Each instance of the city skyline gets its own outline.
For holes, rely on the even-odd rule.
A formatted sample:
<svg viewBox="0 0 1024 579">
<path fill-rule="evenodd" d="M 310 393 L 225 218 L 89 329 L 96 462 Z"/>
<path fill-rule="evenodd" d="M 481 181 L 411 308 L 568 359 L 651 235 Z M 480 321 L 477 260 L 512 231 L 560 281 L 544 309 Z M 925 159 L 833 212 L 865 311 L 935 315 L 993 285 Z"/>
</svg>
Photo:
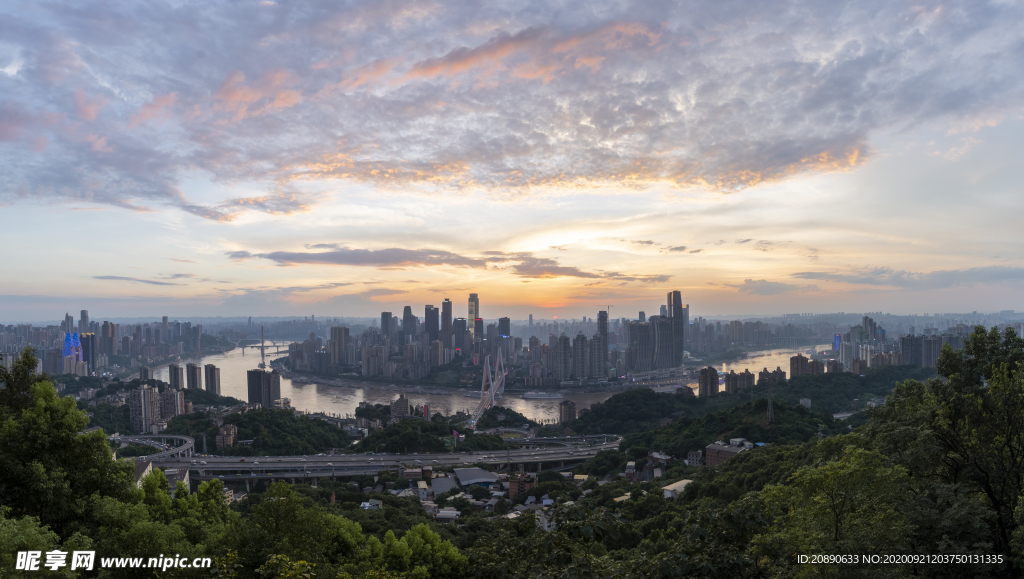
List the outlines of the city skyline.
<svg viewBox="0 0 1024 579">
<path fill-rule="evenodd" d="M 1017 181 L 1024 59 L 1016 45 L 1022 7 L 1009 5 L 759 3 L 744 11 L 711 5 L 590 5 L 560 10 L 544 5 L 441 7 L 430 3 L 349 6 L 260 3 L 245 9 L 202 5 L 110 7 L 97 4 L 76 12 L 45 4 L 2 8 L 4 37 L 0 44 L 0 151 L 11 176 L 0 187 L 1 241 L 8 250 L 0 296 L 0 321 L 41 321 L 88 308 L 97 319 L 171 313 L 177 316 L 375 316 L 452 299 L 454 319 L 465 316 L 467 295 L 479 293 L 483 318 L 583 318 L 613 304 L 612 318 L 652 314 L 670 290 L 704 317 L 840 311 L 912 313 L 1023 310 L 1024 242 L 1011 220 L 1024 206 Z"/>
</svg>

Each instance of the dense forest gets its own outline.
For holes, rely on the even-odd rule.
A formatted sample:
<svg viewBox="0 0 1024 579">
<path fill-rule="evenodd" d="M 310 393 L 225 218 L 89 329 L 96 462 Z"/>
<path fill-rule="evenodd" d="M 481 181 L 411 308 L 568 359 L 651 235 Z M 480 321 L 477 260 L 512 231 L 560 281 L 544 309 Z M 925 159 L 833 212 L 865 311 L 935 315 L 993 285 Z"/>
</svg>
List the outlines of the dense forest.
<svg viewBox="0 0 1024 579">
<path fill-rule="evenodd" d="M 419 453 L 434 453 L 460 451 L 491 450 L 498 450 L 506 448 L 506 444 L 499 436 L 475 433 L 465 428 L 458 433 L 465 436 L 464 440 L 455 442 L 452 428 L 446 423 L 437 421 L 403 420 L 382 430 L 371 432 L 369 436 L 358 443 L 355 448 L 358 452 Z"/>
<path fill-rule="evenodd" d="M 147 557 L 167 553 L 214 557 L 215 576 L 247 578 L 306 577 L 354 578 L 409 577 L 519 578 L 619 577 L 632 578 L 707 577 L 734 578 L 805 577 L 1020 577 L 1024 562 L 1024 342 L 1011 330 L 1001 333 L 978 328 L 960 352 L 943 347 L 936 378 L 901 380 L 883 405 L 865 411 L 857 428 L 777 398 L 775 423 L 765 424 L 758 399 L 700 413 L 674 415 L 670 425 L 631 432 L 619 450 L 605 451 L 573 472 L 592 475 L 584 481 L 542 472 L 534 489 L 501 500 L 493 513 L 475 510 L 466 497 L 446 492 L 437 501 L 463 510 L 458 525 L 437 524 L 410 498 L 375 493 L 371 485 L 406 485 L 391 472 L 347 481 L 322 480 L 320 486 L 277 484 L 228 507 L 221 501 L 218 481 L 202 483 L 194 494 L 172 493 L 159 470 L 136 488 L 128 464 L 112 461 L 103 433 L 79 434 L 87 420 L 70 399 L 58 397 L 51 384 L 32 372 L 33 359 L 0 373 L 0 559 L 6 577 L 17 550 L 85 549 Z M 689 449 L 710 439 L 745 432 L 748 439 L 772 442 L 714 467 L 689 467 L 678 460 L 668 461 L 664 478 L 635 483 L 616 475 L 624 459 L 643 461 L 648 450 Z M 542 527 L 536 518 L 544 511 L 525 510 L 513 519 L 502 515 L 532 497 L 545 497 L 555 502 Z M 888 563 L 865 561 L 802 563 L 799 555 L 899 556 Z M 691 481 L 676 498 L 666 498 L 662 486 L 683 479 Z M 209 570 L 170 569 L 162 577 L 210 576 Z M 383 501 L 380 510 L 365 511 L 357 507 L 368 495 Z M 401 437 L 425 436 L 424 431 L 403 429 Z M 479 487 L 469 494 L 487 496 Z"/>
<path fill-rule="evenodd" d="M 512 428 L 521 428 L 524 426 L 536 427 L 538 424 L 512 409 L 497 405 L 484 411 L 477 423 L 477 428 L 483 429 L 487 429 L 499 427 Z"/>
<path fill-rule="evenodd" d="M 684 417 L 694 418 L 767 397 L 767 385 L 759 385 L 733 394 L 719 393 L 706 397 L 687 396 L 677 393 L 660 393 L 644 388 L 619 393 L 604 402 L 593 405 L 569 425 L 576 433 L 589 434 L 609 433 L 626 434 L 645 431 L 658 426 L 660 420 Z M 807 375 L 773 385 L 773 399 L 785 405 L 797 405 L 802 398 L 810 398 L 815 412 L 834 413 L 863 409 L 867 400 L 874 397 L 883 397 L 892 392 L 897 383 L 908 379 L 923 380 L 935 375 L 934 370 L 915 366 L 897 366 L 872 369 L 863 377 L 847 372 Z"/>
<path fill-rule="evenodd" d="M 202 449 L 204 434 L 210 452 L 231 456 L 265 456 L 317 454 L 332 449 L 343 449 L 349 445 L 349 439 L 342 429 L 322 420 L 301 416 L 290 410 L 274 409 L 258 409 L 240 413 L 229 414 L 220 421 L 224 424 L 236 425 L 237 430 L 236 441 L 253 441 L 246 445 L 239 444 L 214 451 L 218 427 L 213 414 L 205 412 L 196 412 L 171 418 L 166 433 L 192 436 Z"/>
</svg>

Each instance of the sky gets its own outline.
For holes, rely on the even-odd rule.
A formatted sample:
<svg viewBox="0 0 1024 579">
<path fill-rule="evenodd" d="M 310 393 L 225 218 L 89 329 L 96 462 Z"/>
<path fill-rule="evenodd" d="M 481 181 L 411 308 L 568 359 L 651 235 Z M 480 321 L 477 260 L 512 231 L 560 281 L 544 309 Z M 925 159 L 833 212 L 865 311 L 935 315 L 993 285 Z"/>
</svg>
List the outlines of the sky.
<svg viewBox="0 0 1024 579">
<path fill-rule="evenodd" d="M 0 4 L 0 321 L 59 320 L 65 311 L 90 310 L 92 316 L 367 316 L 451 300 L 464 316 L 469 292 L 479 293 L 483 317 L 579 318 L 611 306 L 613 318 L 655 312 L 670 290 L 680 290 L 693 316 L 847 311 L 923 313 L 1024 309 L 1024 245 L 1020 159 L 1024 154 L 1024 5 L 1010 1 L 493 2 L 11 2 Z"/>
</svg>

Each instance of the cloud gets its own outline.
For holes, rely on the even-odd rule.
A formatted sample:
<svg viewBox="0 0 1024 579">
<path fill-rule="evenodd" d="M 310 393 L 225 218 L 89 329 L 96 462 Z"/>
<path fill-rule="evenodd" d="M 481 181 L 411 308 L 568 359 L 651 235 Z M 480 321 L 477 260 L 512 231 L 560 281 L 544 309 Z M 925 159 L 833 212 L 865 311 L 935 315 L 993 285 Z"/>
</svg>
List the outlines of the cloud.
<svg viewBox="0 0 1024 579">
<path fill-rule="evenodd" d="M 690 250 L 689 253 L 692 254 L 698 254 L 704 252 L 704 250 L 702 249 L 697 249 L 693 250 Z"/>
<path fill-rule="evenodd" d="M 318 200 L 277 198 L 282 185 L 302 191 L 308 183 L 334 179 L 385 188 L 445 193 L 483 188 L 511 200 L 538 188 L 641 190 L 650 186 L 697 187 L 727 192 L 804 173 L 851 170 L 874 154 L 869 135 L 894 134 L 929 123 L 978 126 L 977 119 L 1015 118 L 1024 102 L 1024 59 L 1017 43 L 1023 8 L 1013 3 L 968 3 L 937 11 L 880 0 L 826 6 L 801 0 L 749 2 L 739 11 L 732 4 L 626 3 L 599 1 L 577 11 L 541 1 L 460 6 L 332 3 L 313 10 L 289 2 L 242 12 L 225 5 L 187 1 L 125 8 L 100 3 L 87 10 L 0 10 L 5 40 L 20 47 L 17 74 L 4 78 L 4 104 L 0 105 L 0 141 L 22 144 L 3 150 L 9 171 L 0 187 L 0 203 L 89 202 L 143 212 L 171 208 L 216 221 L 228 221 L 246 209 L 279 214 L 309 210 Z M 221 206 L 205 207 L 186 186 L 196 174 L 219 184 L 254 183 L 261 189 Z M 83 124 L 104 143 L 84 141 Z"/>
<path fill-rule="evenodd" d="M 444 250 L 423 249 L 415 250 L 396 248 L 374 250 L 340 247 L 331 251 L 311 252 L 278 251 L 266 253 L 252 253 L 245 251 L 235 251 L 227 253 L 230 259 L 237 260 L 256 258 L 267 259 L 282 265 L 314 264 L 387 267 L 400 266 L 432 266 L 445 265 L 461 267 L 485 267 L 486 263 L 483 259 L 467 258 Z"/>
<path fill-rule="evenodd" d="M 99 111 L 107 104 L 107 100 L 101 97 L 90 98 L 82 89 L 77 89 L 75 95 L 75 101 L 78 117 L 86 121 L 94 121 Z"/>
<path fill-rule="evenodd" d="M 276 215 L 288 215 L 310 211 L 319 195 L 304 192 L 292 191 L 277 191 L 266 195 L 258 197 L 235 198 L 228 201 L 220 206 L 229 212 L 241 208 L 257 210 Z"/>
<path fill-rule="evenodd" d="M 591 279 L 610 279 L 629 282 L 658 283 L 671 279 L 670 275 L 638 275 L 601 271 L 587 271 L 574 266 L 561 265 L 556 259 L 537 256 L 529 252 L 508 253 L 497 251 L 483 251 L 480 256 L 465 256 L 444 250 L 432 249 L 412 249 L 392 248 L 375 250 L 350 248 L 336 243 L 305 244 L 306 249 L 327 249 L 327 251 L 277 251 L 258 253 L 242 250 L 225 252 L 229 259 L 237 261 L 252 259 L 266 259 L 283 266 L 306 265 L 330 265 L 375 267 L 383 269 L 396 269 L 406 267 L 426 267 L 443 266 L 503 270 L 521 277 L 541 279 L 565 277 Z"/>
<path fill-rule="evenodd" d="M 819 291 L 818 287 L 814 285 L 801 286 L 779 282 L 775 282 L 762 279 L 758 280 L 750 279 L 745 279 L 742 284 L 725 284 L 729 287 L 736 288 L 738 292 L 743 294 L 767 296 L 790 292 L 804 292 Z"/>
<path fill-rule="evenodd" d="M 512 263 L 508 268 L 511 272 L 522 277 L 537 278 L 572 277 L 579 278 L 595 278 L 604 277 L 597 273 L 583 271 L 576 267 L 558 265 L 557 261 L 547 258 L 541 258 L 525 254 L 515 254 L 509 257 L 519 263 Z"/>
<path fill-rule="evenodd" d="M 854 284 L 921 290 L 1024 281 L 1024 267 L 990 266 L 957 270 L 940 270 L 929 272 L 915 272 L 903 270 L 895 270 L 886 267 L 852 268 L 843 272 L 799 272 L 791 275 L 797 279 L 831 281 Z"/>
<path fill-rule="evenodd" d="M 195 261 L 186 259 L 176 259 L 172 258 L 169 260 L 182 263 L 196 263 Z"/>
<path fill-rule="evenodd" d="M 181 285 L 182 284 L 153 280 L 149 280 L 131 277 L 117 276 L 92 276 L 93 279 L 102 280 L 107 280 L 124 281 L 140 283 L 152 285 L 169 286 Z"/>
<path fill-rule="evenodd" d="M 669 252 L 683 252 L 687 250 L 687 246 L 673 246 L 675 247 L 671 247 L 665 248 Z"/>
<path fill-rule="evenodd" d="M 768 252 L 780 247 L 786 246 L 789 242 L 780 242 L 764 240 L 760 240 L 754 245 L 754 249 L 760 251 L 764 252 Z"/>
<path fill-rule="evenodd" d="M 753 240 L 748 238 L 748 239 L 737 240 L 735 243 L 738 244 L 744 244 L 753 241 Z"/>
<path fill-rule="evenodd" d="M 129 124 L 129 128 L 134 128 L 147 121 L 154 119 L 162 119 L 168 117 L 170 113 L 166 110 L 174 105 L 177 100 L 177 94 L 172 92 L 168 94 L 157 97 L 143 105 L 138 112 L 132 115 Z"/>
</svg>

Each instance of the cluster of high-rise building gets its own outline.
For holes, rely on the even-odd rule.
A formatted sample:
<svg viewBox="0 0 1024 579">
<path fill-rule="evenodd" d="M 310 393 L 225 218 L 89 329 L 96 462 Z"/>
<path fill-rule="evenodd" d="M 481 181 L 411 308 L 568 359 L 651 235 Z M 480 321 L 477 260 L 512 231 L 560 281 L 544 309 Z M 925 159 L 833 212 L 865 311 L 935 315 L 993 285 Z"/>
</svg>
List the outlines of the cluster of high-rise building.
<svg viewBox="0 0 1024 579">
<path fill-rule="evenodd" d="M 833 339 L 834 355 L 846 370 L 861 374 L 872 368 L 894 365 L 913 365 L 935 368 L 943 345 L 948 344 L 955 350 L 962 349 L 966 338 L 973 332 L 975 326 L 963 323 L 947 324 L 943 328 L 933 324 L 920 329 L 910 324 L 906 333 L 890 334 L 870 317 L 864 315 L 860 324 L 852 326 L 848 332 L 835 335 Z"/>
<path fill-rule="evenodd" d="M 165 429 L 167 420 L 177 415 L 187 413 L 183 390 L 168 387 L 162 392 L 153 386 L 144 385 L 128 392 L 129 415 L 131 427 L 138 433 L 150 433 L 155 434 Z"/>
<path fill-rule="evenodd" d="M 210 363 L 201 368 L 198 364 L 188 363 L 184 368 L 178 364 L 168 364 L 168 386 L 162 393 L 155 387 L 146 384 L 128 392 L 129 417 L 132 427 L 136 432 L 147 433 L 156 433 L 166 428 L 166 421 L 173 417 L 190 411 L 191 403 L 185 402 L 184 389 L 204 389 L 203 374 L 205 373 L 205 390 L 218 395 L 221 394 L 220 369 Z M 144 382 L 155 379 L 152 370 L 149 366 L 144 366 L 139 369 L 139 379 Z"/>
<path fill-rule="evenodd" d="M 160 322 L 137 324 L 119 324 L 106 321 L 101 322 L 90 320 L 88 310 L 82 310 L 78 322 L 68 313 L 60 323 L 39 328 L 26 324 L 14 326 L 0 326 L 0 353 L 18 355 L 25 346 L 36 347 L 36 356 L 40 361 L 40 371 L 54 375 L 73 374 L 82 376 L 93 375 L 110 366 L 115 357 L 129 357 L 135 359 L 154 360 L 200 349 L 203 331 L 202 325 L 194 325 L 189 322 L 171 321 L 165 315 Z"/>
</svg>

